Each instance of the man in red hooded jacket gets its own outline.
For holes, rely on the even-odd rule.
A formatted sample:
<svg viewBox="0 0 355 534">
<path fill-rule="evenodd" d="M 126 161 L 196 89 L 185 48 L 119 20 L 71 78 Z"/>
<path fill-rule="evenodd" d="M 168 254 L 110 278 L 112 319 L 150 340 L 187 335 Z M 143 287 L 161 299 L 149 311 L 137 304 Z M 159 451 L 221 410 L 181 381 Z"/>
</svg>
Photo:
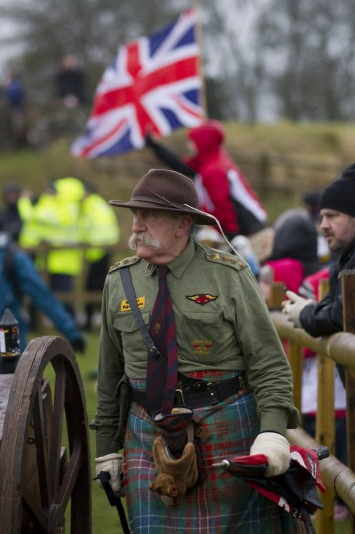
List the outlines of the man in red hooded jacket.
<svg viewBox="0 0 355 534">
<path fill-rule="evenodd" d="M 187 138 L 193 145 L 195 152 L 192 156 L 181 158 L 160 144 L 148 134 L 146 138 L 146 146 L 150 147 L 158 158 L 171 168 L 188 176 L 193 179 L 198 192 L 201 209 L 209 213 L 218 219 L 225 234 L 230 239 L 239 234 L 249 236 L 264 228 L 266 224 L 267 214 L 256 194 L 251 188 L 246 179 L 223 147 L 224 133 L 222 124 L 215 120 L 207 120 L 204 124 L 187 131 Z"/>
</svg>

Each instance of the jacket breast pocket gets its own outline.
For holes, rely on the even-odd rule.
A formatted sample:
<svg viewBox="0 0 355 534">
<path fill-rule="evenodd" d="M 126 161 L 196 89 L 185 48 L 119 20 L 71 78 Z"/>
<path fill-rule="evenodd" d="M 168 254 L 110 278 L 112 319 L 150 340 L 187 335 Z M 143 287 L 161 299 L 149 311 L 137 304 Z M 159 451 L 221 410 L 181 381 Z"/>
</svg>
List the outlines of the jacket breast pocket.
<svg viewBox="0 0 355 534">
<path fill-rule="evenodd" d="M 135 318 L 132 313 L 126 313 L 116 316 L 114 323 L 114 328 L 118 330 L 123 333 L 127 333 L 128 334 L 139 330 L 139 327 Z M 143 319 L 144 324 L 148 327 L 150 318 L 150 312 L 140 312 Z"/>
<path fill-rule="evenodd" d="M 184 337 L 182 344 L 188 343 L 188 351 L 192 360 L 206 363 L 214 363 L 221 356 L 221 350 L 225 348 L 228 339 L 234 336 L 232 325 L 224 320 L 222 312 L 189 312 L 184 313 L 182 320 L 182 326 L 181 331 Z"/>
<path fill-rule="evenodd" d="M 141 331 L 132 313 L 118 315 L 115 319 L 113 325 L 121 337 L 123 350 L 126 363 L 130 362 L 140 363 L 146 362 L 148 349 Z M 146 327 L 148 327 L 150 318 L 150 312 L 142 312 L 142 317 Z"/>
</svg>

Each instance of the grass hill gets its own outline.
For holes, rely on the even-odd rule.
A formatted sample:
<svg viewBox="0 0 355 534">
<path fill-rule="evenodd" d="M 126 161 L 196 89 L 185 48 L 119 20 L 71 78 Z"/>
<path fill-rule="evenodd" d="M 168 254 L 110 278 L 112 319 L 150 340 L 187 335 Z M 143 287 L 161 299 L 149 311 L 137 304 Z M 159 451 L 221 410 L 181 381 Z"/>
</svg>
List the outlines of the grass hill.
<svg viewBox="0 0 355 534">
<path fill-rule="evenodd" d="M 299 124 L 284 122 L 273 124 L 257 124 L 253 125 L 228 121 L 225 125 L 226 133 L 226 145 L 234 159 L 258 193 L 268 209 L 270 223 L 286 208 L 300 205 L 301 195 L 306 190 L 321 189 L 336 177 L 339 172 L 354 161 L 355 129 L 353 124 L 328 123 L 324 124 L 305 123 Z M 148 149 L 137 150 L 115 158 L 103 158 L 92 160 L 74 159 L 70 154 L 71 138 L 61 137 L 37 149 L 25 149 L 1 154 L 0 179 L 0 190 L 9 182 L 13 181 L 39 195 L 48 180 L 66 176 L 78 176 L 95 185 L 104 198 L 128 199 L 131 191 L 137 181 L 148 169 L 162 166 Z M 162 141 L 181 155 L 185 150 L 185 130 L 181 128 Z M 123 242 L 130 231 L 130 213 L 118 212 Z M 265 170 L 265 161 L 268 165 L 268 171 Z"/>
</svg>

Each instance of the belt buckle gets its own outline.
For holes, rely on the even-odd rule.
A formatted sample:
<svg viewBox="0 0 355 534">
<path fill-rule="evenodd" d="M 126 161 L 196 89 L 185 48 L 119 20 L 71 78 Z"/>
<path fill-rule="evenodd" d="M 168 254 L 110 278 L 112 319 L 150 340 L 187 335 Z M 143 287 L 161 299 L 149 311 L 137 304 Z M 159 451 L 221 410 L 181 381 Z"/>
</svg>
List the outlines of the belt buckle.
<svg viewBox="0 0 355 534">
<path fill-rule="evenodd" d="M 177 402 L 178 400 L 177 404 L 179 404 L 185 406 L 185 401 L 182 388 L 179 388 L 175 390 L 175 395 Z"/>
<path fill-rule="evenodd" d="M 244 391 L 246 388 L 246 383 L 245 383 L 243 375 L 239 375 L 238 378 L 239 381 L 239 385 L 240 391 Z"/>
</svg>

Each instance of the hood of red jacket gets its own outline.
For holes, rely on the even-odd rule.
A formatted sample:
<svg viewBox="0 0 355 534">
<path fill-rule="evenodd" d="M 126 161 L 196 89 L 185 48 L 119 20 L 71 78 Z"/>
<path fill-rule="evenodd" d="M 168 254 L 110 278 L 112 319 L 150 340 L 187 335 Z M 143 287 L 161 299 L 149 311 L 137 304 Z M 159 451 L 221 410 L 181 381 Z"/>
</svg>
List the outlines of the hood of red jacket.
<svg viewBox="0 0 355 534">
<path fill-rule="evenodd" d="M 188 131 L 187 137 L 191 139 L 195 146 L 198 152 L 205 152 L 217 148 L 222 144 L 224 137 L 224 132 L 223 127 L 221 123 L 215 120 L 210 120 L 199 126 Z"/>
</svg>

